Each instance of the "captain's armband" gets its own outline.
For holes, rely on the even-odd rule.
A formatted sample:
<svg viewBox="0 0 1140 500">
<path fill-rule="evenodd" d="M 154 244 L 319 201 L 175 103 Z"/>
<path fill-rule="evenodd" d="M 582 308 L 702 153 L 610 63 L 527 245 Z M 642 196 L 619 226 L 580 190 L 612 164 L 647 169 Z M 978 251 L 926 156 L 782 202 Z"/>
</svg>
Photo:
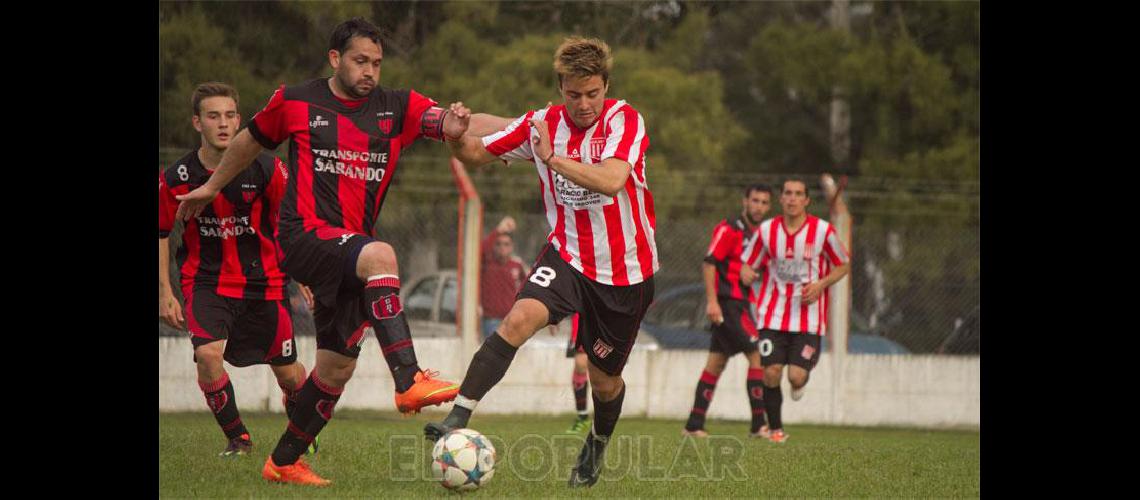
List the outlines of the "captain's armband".
<svg viewBox="0 0 1140 500">
<path fill-rule="evenodd" d="M 437 107 L 430 107 L 422 113 L 420 124 L 420 133 L 425 137 L 442 142 L 444 138 L 443 130 L 444 120 L 450 110 Z"/>
</svg>

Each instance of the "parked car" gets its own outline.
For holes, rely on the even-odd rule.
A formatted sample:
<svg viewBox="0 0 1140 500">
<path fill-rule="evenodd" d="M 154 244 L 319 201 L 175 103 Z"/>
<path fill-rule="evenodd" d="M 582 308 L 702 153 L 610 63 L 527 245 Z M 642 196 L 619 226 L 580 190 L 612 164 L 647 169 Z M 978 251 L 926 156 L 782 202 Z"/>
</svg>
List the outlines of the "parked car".
<svg viewBox="0 0 1140 500">
<path fill-rule="evenodd" d="M 958 320 L 952 333 L 939 347 L 936 351 L 940 354 L 980 354 L 980 305 L 975 307 L 963 318 Z"/>
<path fill-rule="evenodd" d="M 671 288 L 657 295 L 642 323 L 642 330 L 651 334 L 664 349 L 708 349 L 711 333 L 705 311 L 705 292 L 703 283 L 694 283 Z M 868 328 L 866 320 L 853 311 L 850 318 L 850 329 L 848 339 L 848 352 L 854 354 L 909 354 L 909 349 L 889 339 L 875 334 Z M 820 351 L 826 351 L 828 342 L 824 342 Z"/>
<path fill-rule="evenodd" d="M 453 337 L 459 335 L 456 326 L 457 303 L 459 287 L 456 270 L 447 269 L 420 277 L 413 282 L 412 286 L 403 288 L 401 296 L 402 306 L 407 317 L 410 329 L 414 337 Z"/>
</svg>

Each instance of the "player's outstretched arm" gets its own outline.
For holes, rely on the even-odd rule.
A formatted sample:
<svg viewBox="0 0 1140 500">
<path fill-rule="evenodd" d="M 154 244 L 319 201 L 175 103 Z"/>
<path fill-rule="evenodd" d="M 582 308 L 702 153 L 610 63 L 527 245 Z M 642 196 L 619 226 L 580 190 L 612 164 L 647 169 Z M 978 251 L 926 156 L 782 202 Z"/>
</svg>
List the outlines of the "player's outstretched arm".
<svg viewBox="0 0 1140 500">
<path fill-rule="evenodd" d="M 253 138 L 248 129 L 243 129 L 234 139 L 223 156 L 218 167 L 205 184 L 184 195 L 175 196 L 181 202 L 178 208 L 176 217 L 185 220 L 196 217 L 201 213 L 205 206 L 212 202 L 218 192 L 249 166 L 256 157 L 264 148 Z"/>
<path fill-rule="evenodd" d="M 531 118 L 530 125 L 537 133 L 532 141 L 535 157 L 541 160 L 551 168 L 576 184 L 592 191 L 610 196 L 616 196 L 624 187 L 633 167 L 627 162 L 617 158 L 607 158 L 597 165 L 588 165 L 566 158 L 554 156 L 548 130 L 545 122 L 541 119 Z"/>
<path fill-rule="evenodd" d="M 458 139 L 448 138 L 447 143 L 451 151 L 453 156 L 469 167 L 473 167 L 483 165 L 498 160 L 496 156 L 487 151 L 482 142 L 482 138 L 466 134 Z"/>
<path fill-rule="evenodd" d="M 444 138 L 454 156 L 467 166 L 473 167 L 494 161 L 498 159 L 484 148 L 481 138 L 472 134 L 471 126 L 473 122 L 477 129 L 475 132 L 480 132 L 494 124 L 485 119 L 486 115 L 477 119 L 472 114 L 462 103 L 458 102 L 450 104 L 450 112 L 444 117 Z"/>
<path fill-rule="evenodd" d="M 481 138 L 505 129 L 512 121 L 512 119 L 484 113 L 476 113 L 471 115 L 470 125 L 467 130 L 466 134 Z"/>
</svg>

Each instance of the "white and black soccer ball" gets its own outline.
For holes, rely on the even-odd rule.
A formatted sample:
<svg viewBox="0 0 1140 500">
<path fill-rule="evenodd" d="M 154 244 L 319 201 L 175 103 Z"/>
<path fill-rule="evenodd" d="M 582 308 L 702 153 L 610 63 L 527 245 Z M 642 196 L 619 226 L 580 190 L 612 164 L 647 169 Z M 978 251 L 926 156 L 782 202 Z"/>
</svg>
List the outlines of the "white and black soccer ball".
<svg viewBox="0 0 1140 500">
<path fill-rule="evenodd" d="M 459 491 L 474 490 L 487 483 L 493 477 L 496 452 L 490 440 L 478 432 L 471 429 L 457 429 L 448 433 L 436 442 L 432 451 L 432 462 L 431 466 L 434 477 L 446 488 Z"/>
</svg>

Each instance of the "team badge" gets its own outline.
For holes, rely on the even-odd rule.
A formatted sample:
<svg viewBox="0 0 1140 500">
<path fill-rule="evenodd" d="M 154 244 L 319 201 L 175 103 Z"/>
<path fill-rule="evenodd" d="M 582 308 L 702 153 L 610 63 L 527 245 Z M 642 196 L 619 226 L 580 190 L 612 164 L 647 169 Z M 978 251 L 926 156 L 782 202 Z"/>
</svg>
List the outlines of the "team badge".
<svg viewBox="0 0 1140 500">
<path fill-rule="evenodd" d="M 217 414 L 221 412 L 228 402 L 228 394 L 224 391 L 218 391 L 218 392 L 206 398 L 208 405 L 213 412 L 213 413 Z"/>
<path fill-rule="evenodd" d="M 600 158 L 605 148 L 606 142 L 605 137 L 597 137 L 595 138 L 591 138 L 589 144 L 589 153 L 593 162 L 597 162 L 601 161 Z"/>
<path fill-rule="evenodd" d="M 336 402 L 332 400 L 319 400 L 317 404 L 316 403 L 316 408 L 319 414 L 324 420 L 328 421 L 332 418 Z"/>
<path fill-rule="evenodd" d="M 801 353 L 801 357 L 805 359 L 811 359 L 815 352 L 814 346 L 809 345 L 805 345 Z"/>
<path fill-rule="evenodd" d="M 389 134 L 392 128 L 393 122 L 393 118 L 384 118 L 378 120 L 378 126 L 381 131 L 385 134 Z"/>
<path fill-rule="evenodd" d="M 252 203 L 256 196 L 256 192 L 252 191 L 242 191 L 242 196 L 243 200 L 247 203 Z"/>
<path fill-rule="evenodd" d="M 395 317 L 402 311 L 399 296 L 395 294 L 389 294 L 372 303 L 373 314 L 376 319 L 381 320 Z"/>
<path fill-rule="evenodd" d="M 600 339 L 598 339 L 595 343 L 593 347 L 593 352 L 600 358 L 605 358 L 613 351 L 613 347 L 609 345 Z"/>
</svg>

